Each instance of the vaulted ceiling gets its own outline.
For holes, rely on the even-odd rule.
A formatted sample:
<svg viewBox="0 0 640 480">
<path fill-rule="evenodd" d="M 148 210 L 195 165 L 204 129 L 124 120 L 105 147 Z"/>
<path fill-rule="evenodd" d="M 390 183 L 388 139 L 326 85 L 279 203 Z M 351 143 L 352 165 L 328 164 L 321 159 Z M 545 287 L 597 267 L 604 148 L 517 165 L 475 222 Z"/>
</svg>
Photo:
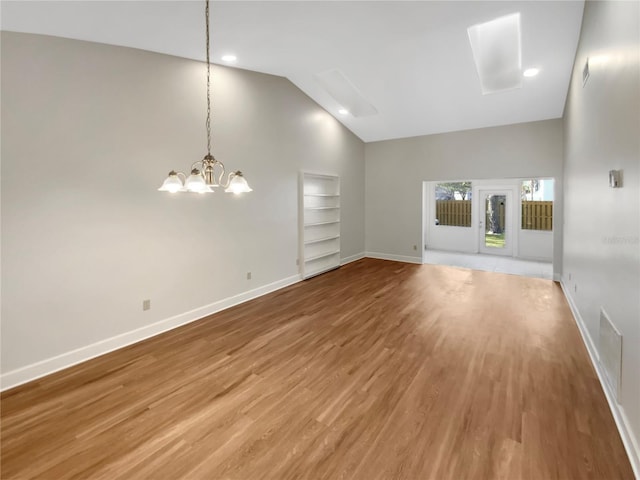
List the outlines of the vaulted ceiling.
<svg viewBox="0 0 640 480">
<path fill-rule="evenodd" d="M 562 117 L 563 110 L 580 30 L 584 3 L 580 1 L 424 1 L 326 1 L 228 1 L 213 2 L 211 7 L 213 62 L 223 64 L 222 55 L 232 53 L 238 57 L 232 66 L 286 77 L 366 142 Z M 131 47 L 204 61 L 204 1 L 149 1 L 2 1 L 2 30 L 37 33 Z M 468 27 L 516 12 L 520 12 L 522 69 L 535 66 L 541 70 L 537 77 L 523 78 L 522 87 L 483 96 L 467 32 Z M 367 108 L 343 115 L 339 113 L 345 102 L 335 99 L 342 86 Z"/>
</svg>

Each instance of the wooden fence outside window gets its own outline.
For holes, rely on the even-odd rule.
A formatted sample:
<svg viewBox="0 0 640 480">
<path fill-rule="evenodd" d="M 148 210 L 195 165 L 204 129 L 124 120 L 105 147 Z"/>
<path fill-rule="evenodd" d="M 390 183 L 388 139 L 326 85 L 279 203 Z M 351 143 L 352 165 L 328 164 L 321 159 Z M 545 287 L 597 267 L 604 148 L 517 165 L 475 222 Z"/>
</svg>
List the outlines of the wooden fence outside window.
<svg viewBox="0 0 640 480">
<path fill-rule="evenodd" d="M 551 231 L 553 222 L 553 201 L 538 201 L 522 200 L 522 217 L 521 228 L 528 230 L 536 230 Z M 471 227 L 471 200 L 436 200 L 436 217 L 439 225 L 448 226 L 454 226 Z"/>
<path fill-rule="evenodd" d="M 551 231 L 553 222 L 553 201 L 536 201 L 522 200 L 522 219 L 521 228 L 528 230 L 536 230 Z"/>
<path fill-rule="evenodd" d="M 436 217 L 439 225 L 470 227 L 471 225 L 471 200 L 436 200 Z"/>
</svg>

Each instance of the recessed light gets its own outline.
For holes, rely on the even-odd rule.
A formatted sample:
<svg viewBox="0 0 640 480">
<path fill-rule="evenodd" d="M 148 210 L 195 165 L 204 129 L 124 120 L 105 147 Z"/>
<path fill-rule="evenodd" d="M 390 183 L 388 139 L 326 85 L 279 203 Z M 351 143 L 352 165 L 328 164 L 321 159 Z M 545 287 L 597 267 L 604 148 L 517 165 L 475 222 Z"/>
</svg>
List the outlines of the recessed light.
<svg viewBox="0 0 640 480">
<path fill-rule="evenodd" d="M 222 60 L 226 62 L 234 62 L 238 59 L 237 58 L 235 55 L 231 54 L 227 54 L 223 56 L 222 55 Z"/>
<path fill-rule="evenodd" d="M 348 115 L 349 113 L 350 112 L 346 109 L 343 108 L 338 110 L 338 113 L 342 115 Z"/>
<path fill-rule="evenodd" d="M 526 69 L 523 73 L 523 76 L 528 77 L 532 77 L 538 75 L 538 74 L 540 70 L 537 68 L 528 68 L 530 69 Z"/>
</svg>

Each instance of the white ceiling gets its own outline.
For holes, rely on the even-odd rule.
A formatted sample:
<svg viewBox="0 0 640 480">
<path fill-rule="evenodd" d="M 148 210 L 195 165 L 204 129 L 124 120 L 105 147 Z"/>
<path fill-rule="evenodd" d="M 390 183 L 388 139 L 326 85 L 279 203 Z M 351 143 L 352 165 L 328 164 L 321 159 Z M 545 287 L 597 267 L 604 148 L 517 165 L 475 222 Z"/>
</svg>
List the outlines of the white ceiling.
<svg viewBox="0 0 640 480">
<path fill-rule="evenodd" d="M 231 51 L 238 56 L 237 67 L 286 77 L 366 142 L 562 117 L 563 110 L 582 19 L 583 1 L 454 1 L 434 2 L 332 1 L 322 2 L 300 1 L 229 1 L 211 3 L 213 61 L 220 64 L 222 55 Z M 204 61 L 204 1 L 149 1 L 2 1 L 1 22 L 3 30 L 45 34 L 137 48 Z M 524 78 L 523 88 L 489 95 L 482 95 L 467 35 L 467 27 L 515 12 L 521 12 L 523 69 L 535 65 L 542 70 L 536 78 Z M 357 118 L 338 114 L 339 105 L 322 87 L 314 75 L 337 68 L 377 111 L 377 115 Z"/>
</svg>

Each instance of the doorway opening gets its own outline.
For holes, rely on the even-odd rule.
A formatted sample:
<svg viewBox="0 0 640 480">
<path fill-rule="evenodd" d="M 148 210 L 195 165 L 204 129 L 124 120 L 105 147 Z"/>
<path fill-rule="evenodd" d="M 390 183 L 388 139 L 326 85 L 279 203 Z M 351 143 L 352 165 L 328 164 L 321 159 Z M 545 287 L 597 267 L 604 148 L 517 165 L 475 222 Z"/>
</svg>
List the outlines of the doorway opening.
<svg viewBox="0 0 640 480">
<path fill-rule="evenodd" d="M 510 179 L 438 181 L 424 181 L 423 186 L 423 263 L 435 263 L 427 258 L 428 252 L 446 252 L 507 258 L 539 263 L 546 270 L 553 263 L 553 209 L 555 189 L 554 178 L 515 178 Z M 506 260 L 498 262 L 488 261 L 483 263 L 494 265 L 503 265 Z"/>
</svg>

